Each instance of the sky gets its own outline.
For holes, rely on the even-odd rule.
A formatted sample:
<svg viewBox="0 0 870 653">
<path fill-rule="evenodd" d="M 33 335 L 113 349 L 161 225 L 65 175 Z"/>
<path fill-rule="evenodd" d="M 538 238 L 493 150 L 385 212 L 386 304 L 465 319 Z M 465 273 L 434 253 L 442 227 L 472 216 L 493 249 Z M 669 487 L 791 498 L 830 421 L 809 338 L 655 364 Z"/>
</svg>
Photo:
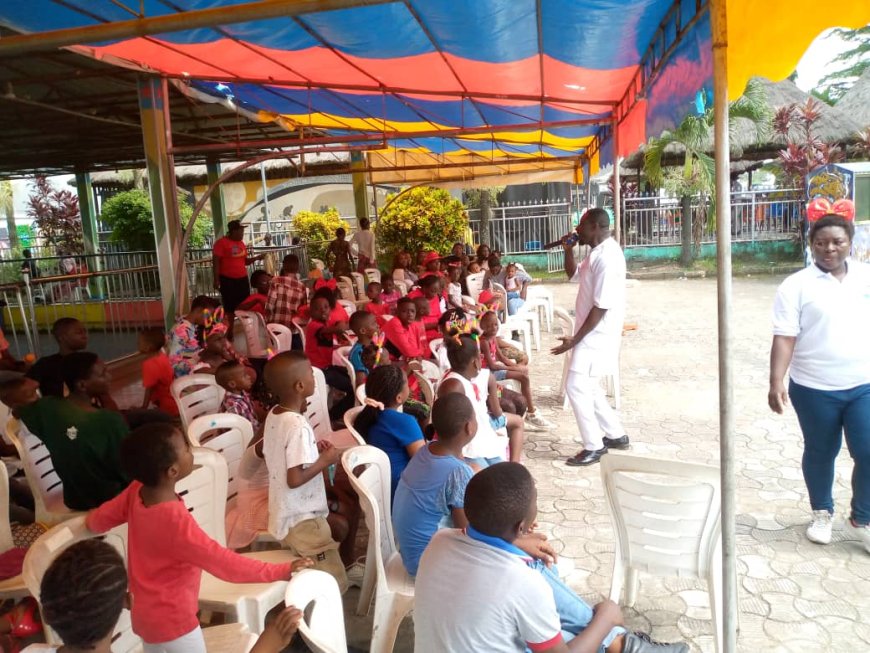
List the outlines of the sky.
<svg viewBox="0 0 870 653">
<path fill-rule="evenodd" d="M 808 92 L 817 86 L 820 79 L 828 73 L 828 64 L 840 53 L 848 49 L 850 45 L 832 33 L 831 29 L 820 34 L 810 46 L 798 64 L 797 68 L 798 76 L 795 84 L 802 90 Z M 840 64 L 837 68 L 846 66 Z"/>
</svg>

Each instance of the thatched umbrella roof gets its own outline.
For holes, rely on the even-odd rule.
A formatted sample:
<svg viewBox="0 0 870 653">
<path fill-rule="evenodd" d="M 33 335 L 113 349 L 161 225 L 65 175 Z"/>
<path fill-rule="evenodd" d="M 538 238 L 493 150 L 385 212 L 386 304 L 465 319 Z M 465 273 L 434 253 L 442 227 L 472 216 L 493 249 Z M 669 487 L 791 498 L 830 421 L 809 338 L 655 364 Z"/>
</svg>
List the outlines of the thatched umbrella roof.
<svg viewBox="0 0 870 653">
<path fill-rule="evenodd" d="M 767 135 L 758 142 L 755 128 L 749 119 L 737 119 L 731 133 L 731 161 L 742 160 L 756 161 L 773 158 L 783 147 L 783 141 L 769 129 Z M 815 126 L 814 133 L 825 143 L 847 143 L 856 140 L 862 125 L 849 114 L 843 111 L 838 104 L 835 108 L 819 101 L 821 117 Z M 811 96 L 798 88 L 793 82 L 786 80 L 775 83 L 763 78 L 755 78 L 764 90 L 772 114 L 778 109 L 789 105 L 805 103 Z M 681 165 L 683 161 L 683 148 L 675 144 L 666 148 L 663 162 L 665 166 Z M 644 146 L 626 159 L 623 165 L 633 168 L 643 167 Z M 713 145 L 711 132 L 706 149 L 712 153 Z"/>
<path fill-rule="evenodd" d="M 838 110 L 848 115 L 862 126 L 866 128 L 870 127 L 870 67 L 868 67 L 863 74 L 853 86 L 837 103 L 835 107 Z"/>
</svg>

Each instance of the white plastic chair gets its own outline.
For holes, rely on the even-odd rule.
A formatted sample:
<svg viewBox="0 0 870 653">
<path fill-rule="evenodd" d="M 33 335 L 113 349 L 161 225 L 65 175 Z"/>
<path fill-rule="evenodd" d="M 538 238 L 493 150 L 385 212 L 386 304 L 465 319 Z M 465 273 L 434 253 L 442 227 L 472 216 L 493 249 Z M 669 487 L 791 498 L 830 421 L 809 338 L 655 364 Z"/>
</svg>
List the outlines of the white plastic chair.
<svg viewBox="0 0 870 653">
<path fill-rule="evenodd" d="M 226 546 L 225 521 L 228 481 L 228 468 L 224 457 L 218 452 L 199 447 L 193 449 L 195 468 L 191 474 L 176 483 L 176 491 L 202 530 L 222 546 Z M 281 603 L 286 589 L 286 581 L 277 581 L 269 583 L 233 583 L 222 580 L 203 571 L 199 595 L 200 609 L 227 614 L 228 620 L 246 624 L 250 631 L 258 634 L 263 632 L 267 612 Z M 245 553 L 246 557 L 273 563 L 285 563 L 295 559 L 286 549 Z"/>
<path fill-rule="evenodd" d="M 503 322 L 499 324 L 497 336 L 502 339 L 511 339 L 514 332 L 518 332 L 522 340 L 522 349 L 529 358 L 529 363 L 531 364 L 532 343 L 531 336 L 531 326 L 527 320 L 519 320 Z"/>
<path fill-rule="evenodd" d="M 341 299 L 352 302 L 356 302 L 356 296 L 355 285 L 352 279 L 345 276 L 341 276 L 336 279 L 336 286 L 340 293 Z"/>
<path fill-rule="evenodd" d="M 356 294 L 357 299 L 361 299 L 366 298 L 366 292 L 365 287 L 366 283 L 365 278 L 363 274 L 358 272 L 352 272 L 351 275 L 352 280 L 354 283 Z"/>
<path fill-rule="evenodd" d="M 555 300 L 552 292 L 547 288 L 537 285 L 530 285 L 527 289 L 526 295 L 528 303 L 534 301 L 534 304 L 542 309 L 545 317 L 546 327 L 548 332 L 552 332 L 554 317 Z"/>
<path fill-rule="evenodd" d="M 356 373 L 348 357 L 352 346 L 343 346 L 335 349 L 333 353 L 334 359 L 337 359 L 346 370 L 348 374 L 352 384 L 355 388 L 355 377 Z"/>
<path fill-rule="evenodd" d="M 366 441 L 359 432 L 355 429 L 354 424 L 355 420 L 365 407 L 366 406 L 360 405 L 361 406 L 356 406 L 346 411 L 343 417 L 343 421 L 347 429 L 355 439 L 359 445 L 365 445 Z"/>
<path fill-rule="evenodd" d="M 441 380 L 442 374 L 437 364 L 426 359 L 419 361 L 420 367 L 420 371 L 431 383 L 434 389 L 436 389 Z"/>
<path fill-rule="evenodd" d="M 34 499 L 35 515 L 36 521 L 49 525 L 57 524 L 83 514 L 67 507 L 63 501 L 63 482 L 56 472 L 48 449 L 42 441 L 28 430 L 24 423 L 14 418 L 10 418 L 7 423 L 7 437 L 15 447 L 23 464 L 26 478 Z M 8 480 L 6 486 L 8 492 Z"/>
<path fill-rule="evenodd" d="M 243 330 L 235 329 L 233 343 L 237 351 L 249 358 L 265 358 L 268 354 L 267 349 L 277 350 L 278 346 L 277 341 L 268 328 L 262 315 L 256 312 L 248 311 L 235 311 L 236 324 L 241 326 Z"/>
<path fill-rule="evenodd" d="M 0 553 L 4 553 L 14 547 L 9 515 L 9 479 L 5 465 L 0 464 Z M 0 581 L 0 598 L 4 599 L 11 598 L 20 598 L 27 595 L 28 591 L 21 574 Z"/>
<path fill-rule="evenodd" d="M 600 379 L 607 395 L 613 397 L 615 409 L 620 409 L 621 402 L 619 360 L 617 358 L 617 366 L 612 375 L 605 375 Z M 554 322 L 560 331 L 559 337 L 572 337 L 575 332 L 575 321 L 565 310 L 556 306 L 553 310 L 554 316 Z M 570 404 L 566 391 L 567 378 L 570 368 L 573 352 L 569 351 L 564 354 L 562 373 L 559 392 L 563 397 L 563 408 L 568 408 Z"/>
<path fill-rule="evenodd" d="M 366 277 L 369 283 L 376 282 L 381 284 L 381 273 L 379 269 L 375 268 L 366 268 L 364 271 Z"/>
<path fill-rule="evenodd" d="M 293 331 L 287 326 L 283 324 L 273 323 L 266 324 L 266 326 L 274 340 L 277 348 L 272 353 L 278 353 L 292 350 Z"/>
<path fill-rule="evenodd" d="M 200 415 L 218 413 L 226 391 L 217 384 L 216 377 L 212 374 L 197 373 L 180 377 L 174 380 L 170 387 L 170 391 L 178 407 L 183 428 L 186 431 L 191 421 Z"/>
<path fill-rule="evenodd" d="M 365 384 L 360 384 L 355 391 L 356 402 L 360 405 L 364 404 L 367 396 L 365 388 Z"/>
<path fill-rule="evenodd" d="M 304 615 L 298 626 L 300 634 L 312 653 L 348 653 L 342 599 L 337 581 L 328 573 L 314 569 L 307 569 L 294 574 L 288 584 L 285 599 L 286 606 L 293 606 L 302 611 Z"/>
<path fill-rule="evenodd" d="M 443 342 L 443 338 L 435 338 L 429 341 L 429 347 L 433 358 L 437 360 L 438 355 L 438 351 L 440 347 Z"/>
<path fill-rule="evenodd" d="M 405 569 L 395 543 L 391 522 L 390 501 L 391 477 L 389 460 L 386 454 L 378 448 L 370 446 L 360 446 L 347 450 L 342 457 L 342 465 L 354 489 L 358 494 L 369 532 L 367 566 L 372 565 L 375 570 L 375 609 L 372 639 L 370 649 L 371 653 L 387 653 L 392 651 L 399 626 L 406 615 L 414 608 L 414 582 Z M 371 601 L 371 589 L 366 587 L 365 577 L 358 607 L 358 614 L 367 614 Z M 365 467 L 358 476 L 353 473 L 358 467 Z"/>
<path fill-rule="evenodd" d="M 315 392 L 308 400 L 305 416 L 311 425 L 317 440 L 327 440 L 337 447 L 342 448 L 353 446 L 357 443 L 350 432 L 345 429 L 333 431 L 328 408 L 328 394 L 329 390 L 322 370 L 315 367 L 313 371 L 315 379 Z"/>
<path fill-rule="evenodd" d="M 466 276 L 466 287 L 473 302 L 477 302 L 479 296 L 482 291 L 486 274 L 486 270 L 481 272 L 470 274 Z"/>
<path fill-rule="evenodd" d="M 305 326 L 298 321 L 298 318 L 294 317 L 291 320 L 291 331 L 292 331 L 300 336 L 303 351 L 305 348 Z"/>
<path fill-rule="evenodd" d="M 228 484 L 227 497 L 228 501 L 236 496 L 238 489 L 238 468 L 244 453 L 254 436 L 252 424 L 249 420 L 237 414 L 229 413 L 217 413 L 197 417 L 189 425 L 187 431 L 188 438 L 192 446 L 208 448 L 221 454 L 228 465 Z"/>
<path fill-rule="evenodd" d="M 84 516 L 80 516 L 56 526 L 38 538 L 29 549 L 25 557 L 22 576 L 30 594 L 39 600 L 41 580 L 51 563 L 67 548 L 75 543 L 92 537 L 105 541 L 117 550 L 126 563 L 127 535 L 127 524 L 122 525 L 101 535 L 95 535 L 86 529 Z M 202 629 L 208 653 L 247 653 L 256 642 L 256 637 L 242 624 L 235 623 Z M 111 647 L 112 653 L 141 653 L 143 648 L 141 639 L 133 632 L 129 611 L 124 608 L 115 628 Z M 47 643 L 59 647 L 63 642 L 52 629 L 45 624 L 44 630 Z"/>
<path fill-rule="evenodd" d="M 344 308 L 348 315 L 351 316 L 357 309 L 356 302 L 344 299 L 340 299 L 336 302 Z"/>
<path fill-rule="evenodd" d="M 435 399 L 435 388 L 433 383 L 423 372 L 414 370 L 413 373 L 419 382 L 424 401 L 430 408 L 433 406 Z"/>
<path fill-rule="evenodd" d="M 610 595 L 611 600 L 618 602 L 624 589 L 626 606 L 634 605 L 636 597 L 639 572 L 665 576 L 706 579 L 707 583 L 717 650 L 721 650 L 722 624 L 721 500 L 719 467 L 700 464 L 627 455 L 617 453 L 602 457 L 601 474 L 604 492 L 616 535 L 616 548 Z"/>
</svg>

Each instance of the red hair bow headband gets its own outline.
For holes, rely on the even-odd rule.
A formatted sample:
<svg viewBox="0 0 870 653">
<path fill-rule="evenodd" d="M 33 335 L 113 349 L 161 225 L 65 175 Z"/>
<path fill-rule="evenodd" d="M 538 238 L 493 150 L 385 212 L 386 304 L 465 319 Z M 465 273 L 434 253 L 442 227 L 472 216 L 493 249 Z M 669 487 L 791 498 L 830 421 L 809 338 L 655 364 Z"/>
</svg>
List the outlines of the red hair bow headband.
<svg viewBox="0 0 870 653">
<path fill-rule="evenodd" d="M 855 205 L 851 200 L 845 199 L 836 200 L 833 204 L 826 198 L 815 198 L 807 204 L 806 210 L 808 221 L 814 222 L 826 215 L 838 215 L 850 221 L 854 221 L 855 215 Z"/>
<path fill-rule="evenodd" d="M 334 278 L 329 280 L 319 279 L 315 282 L 314 287 L 315 290 L 318 290 L 322 288 L 327 288 L 334 291 L 337 289 L 337 282 Z"/>
</svg>

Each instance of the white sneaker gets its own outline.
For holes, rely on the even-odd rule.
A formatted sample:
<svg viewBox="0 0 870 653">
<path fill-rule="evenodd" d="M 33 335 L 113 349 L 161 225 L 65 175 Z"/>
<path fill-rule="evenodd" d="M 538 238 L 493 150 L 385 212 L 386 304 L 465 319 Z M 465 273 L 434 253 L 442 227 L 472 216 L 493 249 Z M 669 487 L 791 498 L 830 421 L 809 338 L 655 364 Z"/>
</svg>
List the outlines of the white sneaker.
<svg viewBox="0 0 870 653">
<path fill-rule="evenodd" d="M 870 525 L 854 525 L 851 519 L 846 519 L 845 524 L 845 531 L 854 538 L 863 544 L 864 548 L 870 553 Z"/>
<path fill-rule="evenodd" d="M 350 586 L 362 587 L 363 581 L 365 574 L 365 563 L 360 561 L 363 559 L 361 558 L 346 568 L 346 573 L 348 580 Z"/>
<path fill-rule="evenodd" d="M 830 544 L 832 537 L 832 514 L 826 510 L 814 510 L 812 513 L 812 521 L 806 531 L 807 538 L 811 541 L 818 544 Z"/>
<path fill-rule="evenodd" d="M 538 430 L 545 430 L 553 428 L 553 424 L 544 418 L 540 416 L 537 412 L 533 413 L 527 412 L 524 420 L 526 424 Z"/>
</svg>

